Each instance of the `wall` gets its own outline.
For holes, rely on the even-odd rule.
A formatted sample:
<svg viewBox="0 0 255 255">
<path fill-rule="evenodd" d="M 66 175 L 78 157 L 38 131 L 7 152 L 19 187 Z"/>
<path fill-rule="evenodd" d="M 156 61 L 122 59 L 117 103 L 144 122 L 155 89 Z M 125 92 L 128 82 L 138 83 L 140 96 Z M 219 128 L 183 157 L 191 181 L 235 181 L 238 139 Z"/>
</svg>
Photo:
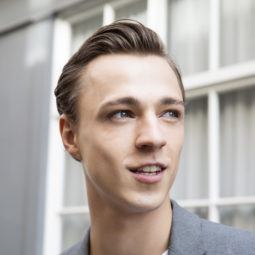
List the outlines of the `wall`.
<svg viewBox="0 0 255 255">
<path fill-rule="evenodd" d="M 43 232 L 46 166 L 47 162 L 47 148 L 49 113 L 49 97 L 51 81 L 51 66 L 53 21 L 50 17 L 49 19 L 21 28 L 6 32 L 0 36 L 0 75 L 1 79 L 0 88 L 0 114 L 1 118 L 0 133 L 0 199 L 1 203 L 0 218 L 0 254 L 28 255 L 38 255 L 42 254 Z"/>
</svg>

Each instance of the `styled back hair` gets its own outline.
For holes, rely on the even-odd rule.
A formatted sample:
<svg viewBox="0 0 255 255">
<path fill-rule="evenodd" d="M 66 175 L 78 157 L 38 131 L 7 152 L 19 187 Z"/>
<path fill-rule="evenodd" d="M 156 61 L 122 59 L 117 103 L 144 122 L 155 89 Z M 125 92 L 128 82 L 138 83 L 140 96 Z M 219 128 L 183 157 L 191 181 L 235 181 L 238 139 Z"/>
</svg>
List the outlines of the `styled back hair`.
<svg viewBox="0 0 255 255">
<path fill-rule="evenodd" d="M 66 114 L 70 120 L 75 124 L 78 120 L 78 113 L 77 104 L 79 96 L 79 83 L 81 75 L 88 64 L 96 58 L 103 55 L 118 54 L 132 54 L 144 56 L 149 55 L 153 55 L 160 56 L 166 59 L 176 76 L 182 93 L 183 100 L 185 101 L 185 94 L 181 76 L 177 67 L 172 60 L 166 53 L 164 49 L 164 46 L 157 34 L 153 31 L 137 21 L 127 19 L 116 21 L 109 25 L 104 26 L 97 30 L 92 36 L 88 38 L 80 48 L 70 59 L 64 67 L 60 76 L 55 92 L 57 107 L 59 114 Z"/>
</svg>

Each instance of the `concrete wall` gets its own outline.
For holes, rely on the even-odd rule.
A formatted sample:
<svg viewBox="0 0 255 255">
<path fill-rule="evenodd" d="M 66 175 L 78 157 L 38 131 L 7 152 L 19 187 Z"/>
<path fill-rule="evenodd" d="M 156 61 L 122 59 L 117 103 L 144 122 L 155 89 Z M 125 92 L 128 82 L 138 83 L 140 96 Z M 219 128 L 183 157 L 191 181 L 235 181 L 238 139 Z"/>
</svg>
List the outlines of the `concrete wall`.
<svg viewBox="0 0 255 255">
<path fill-rule="evenodd" d="M 6 32 L 0 36 L 0 123 L 0 199 L 1 203 L 0 218 L 0 254 L 31 255 L 40 255 L 42 251 L 43 234 L 45 183 L 47 159 L 48 123 L 49 121 L 49 97 L 51 82 L 51 70 L 53 23 L 53 19 L 49 18 L 34 24 Z"/>
</svg>

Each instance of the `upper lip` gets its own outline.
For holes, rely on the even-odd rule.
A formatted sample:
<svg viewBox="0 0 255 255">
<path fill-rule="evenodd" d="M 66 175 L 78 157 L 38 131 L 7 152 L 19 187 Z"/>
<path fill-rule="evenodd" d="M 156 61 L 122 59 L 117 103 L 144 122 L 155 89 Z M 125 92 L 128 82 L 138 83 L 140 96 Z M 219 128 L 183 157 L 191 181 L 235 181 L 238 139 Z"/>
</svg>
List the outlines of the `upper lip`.
<svg viewBox="0 0 255 255">
<path fill-rule="evenodd" d="M 161 170 L 165 170 L 167 167 L 167 165 L 163 163 L 157 162 L 147 162 L 149 163 L 145 163 L 132 167 L 128 167 L 129 170 L 134 171 L 142 168 L 148 166 L 157 166 L 161 168 Z"/>
</svg>

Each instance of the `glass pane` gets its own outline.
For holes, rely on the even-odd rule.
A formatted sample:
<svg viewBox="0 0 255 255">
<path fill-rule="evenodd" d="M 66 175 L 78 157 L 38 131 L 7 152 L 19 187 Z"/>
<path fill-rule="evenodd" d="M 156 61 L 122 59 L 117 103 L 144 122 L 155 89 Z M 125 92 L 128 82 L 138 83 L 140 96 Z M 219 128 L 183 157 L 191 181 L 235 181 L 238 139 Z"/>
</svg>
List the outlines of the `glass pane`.
<svg viewBox="0 0 255 255">
<path fill-rule="evenodd" d="M 72 26 L 72 52 L 75 52 L 89 36 L 91 36 L 98 28 L 102 26 L 103 22 L 103 18 L 102 14 L 98 14 L 97 16 L 94 16 L 84 20 L 81 22 L 77 23 Z"/>
<path fill-rule="evenodd" d="M 76 243 L 82 239 L 90 225 L 89 214 L 84 214 L 80 215 L 76 214 L 74 215 L 67 215 L 63 216 L 62 221 L 62 249 L 60 250 L 64 250 L 68 248 Z"/>
<path fill-rule="evenodd" d="M 67 153 L 66 154 L 66 162 L 65 173 L 64 198 L 63 200 L 64 206 L 79 206 L 87 204 L 87 198 L 85 192 L 86 189 L 85 184 L 85 179 L 81 163 L 76 161 Z"/>
<path fill-rule="evenodd" d="M 209 1 L 201 0 L 168 0 L 168 49 L 170 54 L 180 67 L 183 74 L 190 74 L 203 71 L 208 69 L 209 41 Z"/>
<path fill-rule="evenodd" d="M 115 19 L 129 18 L 137 20 L 144 24 L 146 24 L 146 15 L 147 5 L 147 1 L 142 0 L 139 1 L 135 1 L 128 5 L 123 5 L 115 10 Z"/>
<path fill-rule="evenodd" d="M 238 228 L 247 230 L 255 232 L 255 205 L 240 205 L 236 206 L 219 207 L 220 217 L 220 222 L 226 225 L 232 226 Z"/>
<path fill-rule="evenodd" d="M 255 53 L 254 49 L 255 41 L 255 0 L 246 0 L 242 1 L 238 0 L 223 0 L 221 8 L 221 48 L 221 62 L 222 66 L 245 61 L 255 59 Z"/>
<path fill-rule="evenodd" d="M 197 215 L 201 218 L 208 219 L 208 208 L 206 207 L 197 207 L 193 208 L 186 208 L 187 210 Z"/>
<path fill-rule="evenodd" d="M 221 196 L 238 196 L 255 195 L 255 136 L 255 86 L 251 88 L 240 90 L 224 94 L 220 96 L 220 108 L 221 112 L 220 121 L 220 168 L 221 166 L 220 175 L 220 192 Z"/>
<path fill-rule="evenodd" d="M 186 110 L 185 129 L 185 141 L 183 150 L 178 174 L 174 186 L 172 193 L 172 197 L 179 199 L 208 198 L 208 163 L 207 146 L 208 148 L 207 139 L 208 134 L 207 121 L 207 98 L 200 98 L 198 99 L 194 99 L 188 102 Z"/>
</svg>

